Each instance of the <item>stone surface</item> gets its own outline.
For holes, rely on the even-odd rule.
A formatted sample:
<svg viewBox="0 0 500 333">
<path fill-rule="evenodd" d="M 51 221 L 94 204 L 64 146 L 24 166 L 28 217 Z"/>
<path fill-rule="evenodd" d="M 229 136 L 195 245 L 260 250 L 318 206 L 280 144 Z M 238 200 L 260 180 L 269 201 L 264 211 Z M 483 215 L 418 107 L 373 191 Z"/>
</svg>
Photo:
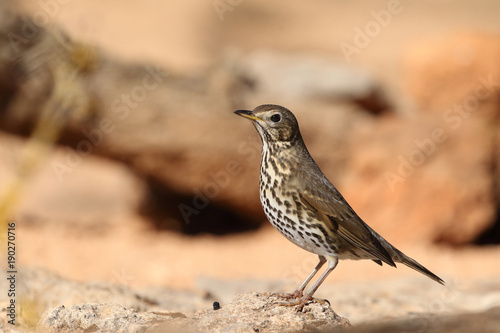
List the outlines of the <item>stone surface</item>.
<svg viewBox="0 0 500 333">
<path fill-rule="evenodd" d="M 67 333 L 72 332 L 80 333 L 89 332 L 152 332 L 156 327 L 173 318 L 180 317 L 185 317 L 184 314 L 163 312 L 158 314 L 154 313 L 139 313 L 133 309 L 129 309 L 117 304 L 110 304 L 102 303 L 100 304 L 86 304 L 68 307 L 62 305 L 47 311 L 41 319 L 37 327 L 36 332 L 44 333 L 55 332 Z"/>
<path fill-rule="evenodd" d="M 212 310 L 205 310 L 195 313 L 192 318 L 194 328 L 207 332 L 289 332 L 323 330 L 329 329 L 340 326 L 341 327 L 349 326 L 348 320 L 339 316 L 327 305 L 316 303 L 311 303 L 304 308 L 304 312 L 297 312 L 294 307 L 287 307 L 275 305 L 280 299 L 267 293 L 250 293 L 236 296 L 230 304 L 221 304 L 222 308 L 216 311 Z"/>
<path fill-rule="evenodd" d="M 37 326 L 37 332 L 87 332 L 91 331 L 108 332 L 154 332 L 186 330 L 197 332 L 283 332 L 314 331 L 349 326 L 349 321 L 336 315 L 328 305 L 312 304 L 306 306 L 306 313 L 296 312 L 293 307 L 285 307 L 273 305 L 278 299 L 268 294 L 251 293 L 237 296 L 233 301 L 216 311 L 212 309 L 200 311 L 189 317 L 179 312 L 156 311 L 152 312 L 141 312 L 115 304 L 85 304 L 68 307 L 63 305 L 50 309 L 43 314 Z"/>
</svg>

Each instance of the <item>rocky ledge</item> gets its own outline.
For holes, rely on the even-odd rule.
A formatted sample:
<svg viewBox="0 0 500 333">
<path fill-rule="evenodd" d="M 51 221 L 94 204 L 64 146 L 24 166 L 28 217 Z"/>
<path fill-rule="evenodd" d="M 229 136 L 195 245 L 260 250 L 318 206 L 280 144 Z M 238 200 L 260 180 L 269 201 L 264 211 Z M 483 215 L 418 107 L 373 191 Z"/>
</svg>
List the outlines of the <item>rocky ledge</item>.
<svg viewBox="0 0 500 333">
<path fill-rule="evenodd" d="M 268 293 L 249 293 L 236 296 L 232 302 L 219 308 L 216 304 L 213 309 L 200 310 L 189 316 L 179 312 L 164 311 L 140 312 L 115 304 L 105 303 L 66 307 L 62 305 L 46 311 L 42 316 L 36 332 L 163 332 L 168 331 L 217 332 L 295 332 L 324 331 L 338 327 L 345 327 L 350 325 L 348 320 L 337 315 L 328 304 L 313 302 L 305 306 L 303 312 L 297 312 L 297 308 L 276 305 L 278 298 Z"/>
</svg>

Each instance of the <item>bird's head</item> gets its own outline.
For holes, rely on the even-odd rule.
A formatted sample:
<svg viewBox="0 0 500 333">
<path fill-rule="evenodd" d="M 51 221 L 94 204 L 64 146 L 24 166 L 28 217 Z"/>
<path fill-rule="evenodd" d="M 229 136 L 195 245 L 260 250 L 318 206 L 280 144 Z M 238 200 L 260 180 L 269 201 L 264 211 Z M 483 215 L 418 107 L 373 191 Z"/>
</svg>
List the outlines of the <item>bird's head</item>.
<svg viewBox="0 0 500 333">
<path fill-rule="evenodd" d="M 253 111 L 243 110 L 237 110 L 234 113 L 252 121 L 263 141 L 268 142 L 290 142 L 300 138 L 300 133 L 297 121 L 293 113 L 284 107 L 277 105 L 271 105 L 267 104 L 256 107 Z"/>
</svg>

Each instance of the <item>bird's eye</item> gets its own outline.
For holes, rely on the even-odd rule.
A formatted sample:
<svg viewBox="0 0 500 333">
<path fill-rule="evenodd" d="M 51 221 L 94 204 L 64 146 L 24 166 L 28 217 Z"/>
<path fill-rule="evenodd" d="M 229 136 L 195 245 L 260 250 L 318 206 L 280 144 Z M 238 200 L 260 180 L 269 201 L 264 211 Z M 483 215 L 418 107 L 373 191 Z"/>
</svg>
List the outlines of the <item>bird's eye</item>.
<svg viewBox="0 0 500 333">
<path fill-rule="evenodd" d="M 275 114 L 270 117 L 270 118 L 272 121 L 277 123 L 278 122 L 282 119 L 281 118 L 280 114 Z"/>
</svg>

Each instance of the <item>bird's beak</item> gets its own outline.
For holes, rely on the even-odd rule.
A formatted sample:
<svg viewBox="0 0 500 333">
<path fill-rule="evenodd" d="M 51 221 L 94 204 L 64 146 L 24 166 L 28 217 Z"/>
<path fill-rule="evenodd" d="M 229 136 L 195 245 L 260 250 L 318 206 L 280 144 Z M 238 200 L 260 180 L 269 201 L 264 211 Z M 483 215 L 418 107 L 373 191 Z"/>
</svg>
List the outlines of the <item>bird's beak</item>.
<svg viewBox="0 0 500 333">
<path fill-rule="evenodd" d="M 252 120 L 258 120 L 262 121 L 264 120 L 252 114 L 252 111 L 244 110 L 235 110 L 234 113 L 245 118 Z"/>
</svg>

